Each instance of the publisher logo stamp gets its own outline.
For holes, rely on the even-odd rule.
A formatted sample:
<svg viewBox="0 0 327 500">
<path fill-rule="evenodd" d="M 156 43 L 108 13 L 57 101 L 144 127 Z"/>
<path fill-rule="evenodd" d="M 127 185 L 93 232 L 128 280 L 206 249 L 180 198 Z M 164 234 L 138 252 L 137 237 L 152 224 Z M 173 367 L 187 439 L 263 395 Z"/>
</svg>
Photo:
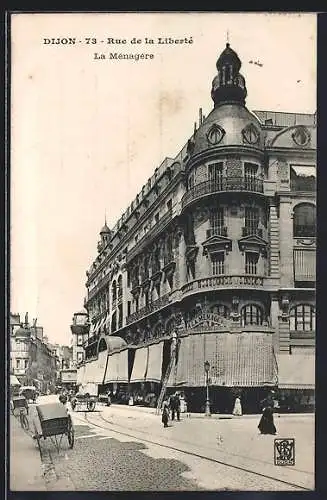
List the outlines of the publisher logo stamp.
<svg viewBox="0 0 327 500">
<path fill-rule="evenodd" d="M 275 465 L 280 466 L 291 466 L 295 465 L 295 438 L 279 438 L 274 440 L 274 461 Z"/>
</svg>

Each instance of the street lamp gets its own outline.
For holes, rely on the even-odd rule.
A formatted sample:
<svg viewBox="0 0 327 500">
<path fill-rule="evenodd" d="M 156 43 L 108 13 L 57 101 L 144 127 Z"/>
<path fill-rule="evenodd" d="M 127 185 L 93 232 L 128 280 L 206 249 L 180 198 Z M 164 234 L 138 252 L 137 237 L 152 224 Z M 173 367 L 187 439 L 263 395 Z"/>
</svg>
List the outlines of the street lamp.
<svg viewBox="0 0 327 500">
<path fill-rule="evenodd" d="M 210 406 L 209 393 L 209 377 L 210 363 L 207 361 L 206 360 L 204 364 L 204 368 L 206 375 L 206 395 L 205 412 L 205 416 L 209 417 L 210 416 L 211 416 Z"/>
</svg>

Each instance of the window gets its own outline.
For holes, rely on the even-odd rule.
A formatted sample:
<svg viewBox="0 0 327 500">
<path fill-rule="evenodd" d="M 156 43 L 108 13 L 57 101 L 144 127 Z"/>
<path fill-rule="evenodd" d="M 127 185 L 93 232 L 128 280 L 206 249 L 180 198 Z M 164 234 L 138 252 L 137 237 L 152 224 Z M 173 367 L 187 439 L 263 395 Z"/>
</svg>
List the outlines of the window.
<svg viewBox="0 0 327 500">
<path fill-rule="evenodd" d="M 224 211 L 223 207 L 216 207 L 211 210 L 210 217 L 210 234 L 208 234 L 209 237 L 215 235 L 220 235 L 225 236 L 227 235 L 225 230 L 224 223 Z"/>
<path fill-rule="evenodd" d="M 127 306 L 127 316 L 130 316 L 131 312 L 131 301 L 128 301 Z"/>
<path fill-rule="evenodd" d="M 244 172 L 245 188 L 251 190 L 255 190 L 256 184 L 256 178 L 258 167 L 256 164 L 249 163 L 245 163 L 244 168 Z"/>
<path fill-rule="evenodd" d="M 118 298 L 121 298 L 123 293 L 122 276 L 121 274 L 118 278 Z"/>
<path fill-rule="evenodd" d="M 295 206 L 294 210 L 293 225 L 293 237 L 315 237 L 316 233 L 316 207 L 309 203 L 302 203 Z"/>
<path fill-rule="evenodd" d="M 170 212 L 172 211 L 172 201 L 171 199 L 167 201 L 167 211 Z"/>
<path fill-rule="evenodd" d="M 158 223 L 159 221 L 159 213 L 156 213 L 155 216 L 155 223 Z"/>
<path fill-rule="evenodd" d="M 77 362 L 79 362 L 79 363 L 83 361 L 83 352 L 78 352 L 77 355 Z"/>
<path fill-rule="evenodd" d="M 219 304 L 217 305 L 216 305 L 211 308 L 211 312 L 225 318 L 228 318 L 229 316 L 229 310 L 225 305 Z"/>
<path fill-rule="evenodd" d="M 149 294 L 150 296 L 148 289 L 145 293 L 145 305 L 148 306 L 149 304 L 150 299 Z"/>
<path fill-rule="evenodd" d="M 135 312 L 138 312 L 139 308 L 139 298 L 137 298 L 139 297 L 135 298 Z"/>
<path fill-rule="evenodd" d="M 24 365 L 25 371 L 28 367 L 28 363 L 29 363 L 28 359 L 25 359 L 24 361 Z"/>
<path fill-rule="evenodd" d="M 259 209 L 254 207 L 245 207 L 245 232 L 244 236 L 247 236 L 251 234 L 257 234 L 258 227 L 259 223 Z"/>
<path fill-rule="evenodd" d="M 216 252 L 218 253 L 214 253 L 211 255 L 212 267 L 212 274 L 215 275 L 223 275 L 225 271 L 225 256 L 224 252 Z"/>
<path fill-rule="evenodd" d="M 112 302 L 116 301 L 117 295 L 117 288 L 116 281 L 113 281 L 112 286 Z"/>
<path fill-rule="evenodd" d="M 315 308 L 311 305 L 305 304 L 301 304 L 291 309 L 290 314 L 290 330 L 295 331 L 315 331 Z"/>
<path fill-rule="evenodd" d="M 193 171 L 189 174 L 188 181 L 188 189 L 190 189 L 194 187 L 195 181 L 195 172 Z"/>
<path fill-rule="evenodd" d="M 223 162 L 218 162 L 220 163 L 215 163 L 208 166 L 208 176 L 210 182 L 211 180 L 220 191 L 222 189 L 223 173 Z"/>
<path fill-rule="evenodd" d="M 123 324 L 123 305 L 121 304 L 119 305 L 118 314 L 119 312 L 118 317 L 118 327 L 119 329 L 122 328 Z"/>
<path fill-rule="evenodd" d="M 255 275 L 257 274 L 257 266 L 259 254 L 252 252 L 246 252 L 245 257 L 245 272 L 246 274 Z"/>
<path fill-rule="evenodd" d="M 20 359 L 16 359 L 16 368 L 19 369 L 20 367 Z"/>
<path fill-rule="evenodd" d="M 164 265 L 166 265 L 174 260 L 173 255 L 173 237 L 171 233 L 169 233 L 166 238 L 165 246 L 164 251 Z"/>
<path fill-rule="evenodd" d="M 83 335 L 78 335 L 77 338 L 77 345 L 79 346 L 83 345 Z"/>
<path fill-rule="evenodd" d="M 135 245 L 137 243 L 138 239 L 138 235 L 135 235 Z"/>
<path fill-rule="evenodd" d="M 241 324 L 242 326 L 251 325 L 262 325 L 263 319 L 262 309 L 258 306 L 254 304 L 250 304 L 245 306 L 241 309 Z"/>
<path fill-rule="evenodd" d="M 112 333 L 116 331 L 117 327 L 116 324 L 117 320 L 117 316 L 115 311 L 112 316 L 111 327 L 111 331 Z"/>
</svg>

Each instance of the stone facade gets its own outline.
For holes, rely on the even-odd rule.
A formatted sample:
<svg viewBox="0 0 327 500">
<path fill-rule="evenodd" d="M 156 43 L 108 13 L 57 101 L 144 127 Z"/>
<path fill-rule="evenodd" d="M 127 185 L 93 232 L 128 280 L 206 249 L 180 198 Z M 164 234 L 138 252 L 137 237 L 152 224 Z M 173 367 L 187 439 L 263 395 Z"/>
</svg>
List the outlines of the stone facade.
<svg viewBox="0 0 327 500">
<path fill-rule="evenodd" d="M 220 332 L 239 333 L 259 332 L 271 338 L 275 354 L 282 352 L 291 353 L 293 348 L 313 351 L 315 344 L 315 215 L 316 129 L 315 116 L 263 111 L 250 112 L 245 106 L 246 89 L 244 79 L 239 73 L 239 62 L 228 45 L 225 56 L 217 62 L 218 75 L 213 82 L 212 95 L 215 107 L 174 159 L 166 158 L 111 230 L 106 226 L 101 230 L 97 256 L 87 274 L 87 297 L 84 305 L 89 313 L 90 331 L 85 351 L 87 360 L 96 357 L 99 340 L 112 335 L 121 337 L 130 345 L 135 346 L 170 337 L 175 330 L 183 336 L 193 333 L 192 321 L 197 318 L 197 333 Z M 210 320 L 210 313 L 218 316 L 222 322 Z M 230 81 L 220 75 L 228 75 L 231 70 Z"/>
</svg>

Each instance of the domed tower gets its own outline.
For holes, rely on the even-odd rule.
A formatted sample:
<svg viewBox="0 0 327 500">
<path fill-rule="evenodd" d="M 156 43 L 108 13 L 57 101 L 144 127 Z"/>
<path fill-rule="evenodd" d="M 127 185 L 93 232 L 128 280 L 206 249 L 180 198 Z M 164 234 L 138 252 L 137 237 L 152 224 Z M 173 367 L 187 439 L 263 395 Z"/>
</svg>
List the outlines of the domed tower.
<svg viewBox="0 0 327 500">
<path fill-rule="evenodd" d="M 216 108 L 222 104 L 233 103 L 244 105 L 247 94 L 244 77 L 239 73 L 241 66 L 241 62 L 236 52 L 231 48 L 228 42 L 225 49 L 218 58 L 216 65 L 218 74 L 214 79 L 212 83 L 212 88 L 211 95 Z"/>
<path fill-rule="evenodd" d="M 112 235 L 112 233 L 107 224 L 106 220 L 105 219 L 105 223 L 100 232 L 100 240 L 98 243 L 98 250 L 99 252 L 104 248 L 107 246 L 111 239 Z"/>
<path fill-rule="evenodd" d="M 210 312 L 217 311 L 232 322 L 235 326 L 248 321 L 247 316 L 248 288 L 254 298 L 249 310 L 254 311 L 251 321 L 257 321 L 259 326 L 265 321 L 269 311 L 269 304 L 264 303 L 263 280 L 269 271 L 267 257 L 269 204 L 264 194 L 264 180 L 267 175 L 264 159 L 264 132 L 258 118 L 245 107 L 247 91 L 244 77 L 240 74 L 241 60 L 228 43 L 216 62 L 217 75 L 213 80 L 211 94 L 214 104 L 213 109 L 194 134 L 188 149 L 188 157 L 185 165 L 187 190 L 182 199 L 182 211 L 184 218 L 186 255 L 185 282 L 196 280 L 197 293 L 188 298 L 187 310 L 200 306 Z"/>
</svg>

